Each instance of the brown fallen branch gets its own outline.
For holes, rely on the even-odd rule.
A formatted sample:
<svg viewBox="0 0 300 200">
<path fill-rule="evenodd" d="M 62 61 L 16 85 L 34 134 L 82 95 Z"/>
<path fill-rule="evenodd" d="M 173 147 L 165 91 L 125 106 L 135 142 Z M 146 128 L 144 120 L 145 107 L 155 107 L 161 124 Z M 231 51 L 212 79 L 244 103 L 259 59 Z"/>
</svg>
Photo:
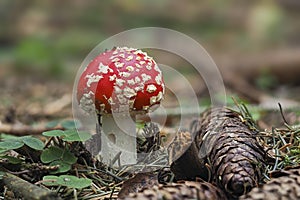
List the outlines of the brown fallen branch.
<svg viewBox="0 0 300 200">
<path fill-rule="evenodd" d="M 36 185 L 30 183 L 16 176 L 9 173 L 5 173 L 2 178 L 3 185 L 5 185 L 9 190 L 13 192 L 15 196 L 25 199 L 38 200 L 61 200 L 61 199 L 57 194 L 52 191 L 48 189 L 39 187 Z"/>
<path fill-rule="evenodd" d="M 285 83 L 292 83 L 299 82 L 300 68 L 300 48 L 292 48 L 290 49 L 268 50 L 261 52 L 244 55 L 228 55 L 217 58 L 216 59 L 217 64 L 222 73 L 231 78 L 235 79 L 237 75 L 244 78 L 248 80 L 252 80 L 259 76 L 263 72 L 268 72 L 276 77 L 280 82 Z"/>
<path fill-rule="evenodd" d="M 17 136 L 30 135 L 38 135 L 45 131 L 56 130 L 58 129 L 63 130 L 63 128 L 61 127 L 48 127 L 40 125 L 38 126 L 32 126 L 21 124 L 8 124 L 0 123 L 0 133 L 3 133 Z"/>
<path fill-rule="evenodd" d="M 21 107 L 19 107 L 16 114 L 22 119 L 25 115 L 25 120 L 32 119 L 32 120 L 39 119 L 51 119 L 55 118 L 71 116 L 72 115 L 71 111 L 72 111 L 71 107 L 72 101 L 72 95 L 70 94 L 66 94 L 63 96 L 53 101 L 49 102 L 45 104 L 33 102 L 25 106 Z"/>
<path fill-rule="evenodd" d="M 230 88 L 239 93 L 240 95 L 249 99 L 260 106 L 265 109 L 277 109 L 278 107 L 278 103 L 281 103 L 286 108 L 292 108 L 299 107 L 300 103 L 294 100 L 286 98 L 282 98 L 274 97 L 270 95 L 264 91 L 259 89 L 252 84 L 244 78 L 242 77 L 237 76 L 233 79 L 224 77 L 225 85 Z"/>
<path fill-rule="evenodd" d="M 291 49 L 269 50 L 253 54 L 241 55 L 224 55 L 220 57 L 215 59 L 218 67 L 222 74 L 225 85 L 237 92 L 248 98 L 256 103 L 265 104 L 270 104 L 268 101 L 273 98 L 264 91 L 257 89 L 253 84 L 256 78 L 260 76 L 263 72 L 267 72 L 273 76 L 281 83 L 291 84 L 292 83 L 299 83 L 300 69 L 300 48 Z M 276 105 L 279 101 L 284 101 L 288 104 L 294 104 L 296 103 L 286 99 L 277 99 Z"/>
</svg>

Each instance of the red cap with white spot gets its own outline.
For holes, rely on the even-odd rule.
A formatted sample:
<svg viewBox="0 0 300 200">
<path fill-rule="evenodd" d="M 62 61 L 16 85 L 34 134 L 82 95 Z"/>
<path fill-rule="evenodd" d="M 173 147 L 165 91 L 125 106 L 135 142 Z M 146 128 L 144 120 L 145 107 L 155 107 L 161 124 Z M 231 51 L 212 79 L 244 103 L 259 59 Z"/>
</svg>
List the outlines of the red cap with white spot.
<svg viewBox="0 0 300 200">
<path fill-rule="evenodd" d="M 162 73 L 155 61 L 144 52 L 137 49 L 125 47 L 118 47 L 100 54 L 91 61 L 82 74 L 79 80 L 77 90 L 77 97 L 80 107 L 87 112 L 92 112 L 96 107 L 96 111 L 101 114 L 114 112 L 115 113 L 128 112 L 147 113 L 152 106 L 160 104 L 165 90 Z"/>
</svg>

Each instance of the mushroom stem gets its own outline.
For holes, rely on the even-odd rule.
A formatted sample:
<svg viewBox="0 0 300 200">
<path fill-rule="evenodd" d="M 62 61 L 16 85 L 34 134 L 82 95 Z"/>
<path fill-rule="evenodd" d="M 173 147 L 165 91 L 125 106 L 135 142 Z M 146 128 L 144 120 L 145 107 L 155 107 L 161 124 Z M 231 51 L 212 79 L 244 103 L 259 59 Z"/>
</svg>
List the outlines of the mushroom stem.
<svg viewBox="0 0 300 200">
<path fill-rule="evenodd" d="M 104 115 L 102 117 L 102 126 L 103 132 L 101 135 L 101 154 L 104 162 L 109 163 L 113 166 L 117 166 L 118 162 L 111 163 L 119 156 L 120 160 L 120 164 L 123 165 L 136 164 L 137 160 L 136 137 L 136 133 L 135 116 L 132 120 L 131 116 L 123 114 L 119 114 L 115 113 L 116 114 Z"/>
</svg>

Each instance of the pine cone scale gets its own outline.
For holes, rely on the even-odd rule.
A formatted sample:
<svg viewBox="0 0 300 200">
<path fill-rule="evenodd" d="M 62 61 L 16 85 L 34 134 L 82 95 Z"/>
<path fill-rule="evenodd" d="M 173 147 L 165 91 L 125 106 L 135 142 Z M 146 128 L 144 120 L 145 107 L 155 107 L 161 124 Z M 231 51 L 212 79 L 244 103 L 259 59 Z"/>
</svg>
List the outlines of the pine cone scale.
<svg viewBox="0 0 300 200">
<path fill-rule="evenodd" d="M 264 199 L 281 200 L 283 199 L 296 200 L 300 199 L 300 166 L 296 166 L 298 167 L 291 168 L 284 170 L 280 170 L 271 174 L 271 180 L 266 183 L 260 187 L 254 188 L 247 194 L 239 198 L 242 200 L 254 200 L 259 199 L 263 200 Z"/>
<path fill-rule="evenodd" d="M 213 185 L 209 183 L 203 182 L 196 182 L 184 181 L 186 182 L 175 183 L 164 185 L 154 186 L 153 188 L 149 188 L 137 193 L 132 193 L 127 197 L 123 199 L 128 200 L 141 199 L 160 200 L 189 200 L 193 199 L 210 200 L 226 200 L 225 194 L 219 189 Z"/>
</svg>

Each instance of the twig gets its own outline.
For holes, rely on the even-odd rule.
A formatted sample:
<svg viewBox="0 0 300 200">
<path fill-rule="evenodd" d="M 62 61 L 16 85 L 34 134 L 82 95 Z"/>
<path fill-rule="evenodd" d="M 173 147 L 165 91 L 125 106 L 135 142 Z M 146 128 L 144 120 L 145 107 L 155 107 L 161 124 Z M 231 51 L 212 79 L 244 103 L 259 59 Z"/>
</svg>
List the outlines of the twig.
<svg viewBox="0 0 300 200">
<path fill-rule="evenodd" d="M 61 129 L 59 130 L 64 130 L 64 128 L 62 127 L 48 127 L 40 125 L 41 126 L 30 126 L 22 124 L 8 124 L 0 123 L 0 133 L 10 134 L 13 135 L 17 136 L 32 135 L 37 135 L 42 133 L 43 132 L 47 131 Z"/>
<path fill-rule="evenodd" d="M 14 175 L 9 173 L 5 173 L 3 176 L 2 181 L 5 186 L 10 190 L 13 191 L 16 196 L 21 197 L 25 199 L 40 200 L 40 199 L 51 200 L 51 199 L 56 200 L 61 200 L 61 198 L 55 193 L 48 189 L 42 188 L 28 182 Z"/>
<path fill-rule="evenodd" d="M 283 111 L 282 107 L 280 103 L 278 103 L 279 109 L 280 109 L 280 113 L 282 117 L 283 121 L 284 119 L 285 124 L 289 124 L 286 119 L 283 113 Z"/>
</svg>

